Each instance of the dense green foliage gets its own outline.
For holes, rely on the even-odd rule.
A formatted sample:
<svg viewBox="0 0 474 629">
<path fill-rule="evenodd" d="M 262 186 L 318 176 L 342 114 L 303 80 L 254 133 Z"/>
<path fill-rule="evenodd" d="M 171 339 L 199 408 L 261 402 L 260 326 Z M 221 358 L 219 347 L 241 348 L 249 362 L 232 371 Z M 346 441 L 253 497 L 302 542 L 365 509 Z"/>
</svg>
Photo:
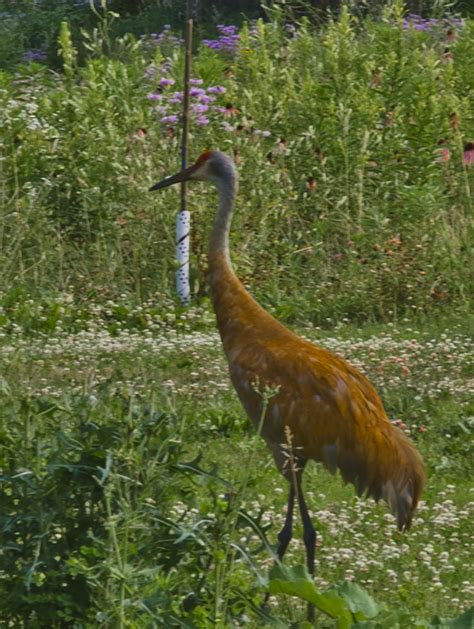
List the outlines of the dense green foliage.
<svg viewBox="0 0 474 629">
<path fill-rule="evenodd" d="M 382 9 L 390 0 L 275 0 L 266 3 L 260 0 L 0 0 L 0 67 L 10 67 L 20 59 L 23 53 L 31 49 L 40 49 L 46 51 L 49 63 L 56 64 L 57 60 L 56 42 L 62 20 L 68 19 L 75 39 L 80 46 L 81 29 L 91 29 L 97 26 L 99 16 L 105 9 L 117 15 L 113 27 L 114 35 L 130 32 L 139 35 L 160 31 L 166 23 L 179 31 L 183 28 L 188 5 L 195 20 L 198 31 L 202 34 L 214 30 L 216 24 L 234 22 L 240 25 L 244 19 L 268 18 L 275 6 L 285 12 L 288 21 L 295 21 L 306 17 L 314 23 L 325 22 L 331 12 L 337 16 L 344 4 L 361 15 L 379 15 Z M 466 16 L 474 14 L 474 8 L 470 0 L 406 0 L 405 5 L 407 12 L 440 17 L 447 11 L 452 13 L 459 12 Z M 92 2 L 96 12 L 89 10 Z"/>
<path fill-rule="evenodd" d="M 192 156 L 210 145 L 234 155 L 242 179 L 232 235 L 232 256 L 238 274 L 270 311 L 362 369 L 381 393 L 389 416 L 413 437 L 427 464 L 428 485 L 410 535 L 400 536 L 385 506 L 356 499 L 353 490 L 315 465 L 306 471 L 307 497 L 318 531 L 317 566 L 314 584 L 301 568 L 302 546 L 292 542 L 283 566 L 273 568 L 275 539 L 283 518 L 285 491 L 262 441 L 252 433 L 230 385 L 206 294 L 206 238 L 216 203 L 215 192 L 200 183 L 191 189 L 193 307 L 181 310 L 174 296 L 174 217 L 179 203 L 176 191 L 148 194 L 150 184 L 179 169 L 179 115 L 183 68 L 182 42 L 169 29 L 151 36 L 147 1 L 121 19 L 106 11 L 91 12 L 67 2 L 52 2 L 46 11 L 25 0 L 24 26 L 12 12 L 0 30 L 0 158 L 0 622 L 11 627 L 205 627 L 250 626 L 305 627 L 305 601 L 317 604 L 319 627 L 471 627 L 473 584 L 469 571 L 473 510 L 471 474 L 472 398 L 472 350 L 467 332 L 473 265 L 469 246 L 474 178 L 474 119 L 473 22 L 440 19 L 418 29 L 404 21 L 402 2 L 395 2 L 376 19 L 345 12 L 318 28 L 307 20 L 288 27 L 281 3 L 274 3 L 271 20 L 221 32 L 214 49 L 198 41 L 193 62 Z M 170 4 L 158 2 L 157 25 Z M 274 594 L 263 607 L 266 591 Z"/>
<path fill-rule="evenodd" d="M 378 604 L 372 604 L 374 627 L 415 626 L 427 628 L 434 616 L 453 618 L 467 609 L 474 590 L 470 565 L 473 508 L 471 472 L 472 390 L 468 372 L 472 354 L 469 339 L 458 326 L 418 330 L 409 327 L 367 330 L 367 339 L 339 326 L 336 339 L 320 331 L 304 330 L 306 335 L 362 367 L 382 395 L 389 414 L 412 435 L 427 464 L 428 484 L 411 532 L 401 536 L 385 506 L 355 498 L 353 489 L 314 464 L 305 473 L 306 493 L 318 532 L 316 580 L 312 586 L 298 567 L 304 558 L 299 521 L 285 560 L 290 572 L 271 573 L 273 596 L 268 607 L 262 609 L 278 531 L 283 519 L 286 490 L 261 439 L 254 435 L 231 388 L 216 333 L 198 332 L 191 312 L 183 332 L 150 320 L 148 333 L 131 332 L 124 326 L 110 333 L 99 320 L 90 321 L 87 330 L 74 335 L 66 332 L 32 338 L 19 331 L 1 339 L 0 372 L 0 531 L 0 610 L 11 626 L 138 627 L 207 627 L 239 624 L 288 626 L 305 618 L 304 600 L 312 600 L 332 614 L 320 617 L 320 627 L 333 627 L 332 613 L 348 618 L 347 605 L 334 600 L 334 585 L 348 579 L 367 589 Z M 452 626 L 469 629 L 466 623 Z"/>
<path fill-rule="evenodd" d="M 427 33 L 404 29 L 394 10 L 380 23 L 359 23 L 347 13 L 319 33 L 313 33 L 303 24 L 292 38 L 285 35 L 283 23 L 260 24 L 241 32 L 238 54 L 201 47 L 194 61 L 194 76 L 203 80 L 203 87 L 224 86 L 209 109 L 207 125 L 192 124 L 192 155 L 209 145 L 235 153 L 242 181 L 232 240 L 237 273 L 282 317 L 320 322 L 333 319 L 389 318 L 407 312 L 430 312 L 444 306 L 461 309 L 468 298 L 469 277 L 468 217 L 472 209 L 473 165 L 463 163 L 463 148 L 474 136 L 472 117 L 474 77 L 470 60 L 474 31 L 470 21 L 457 30 L 446 57 L 446 29 L 441 25 Z M 14 318 L 27 298 L 57 301 L 66 292 L 77 303 L 92 297 L 101 302 L 124 294 L 136 304 L 159 292 L 173 296 L 173 206 L 177 205 L 176 192 L 149 195 L 146 188 L 156 178 L 178 169 L 178 128 L 160 120 L 179 111 L 179 103 L 160 110 L 181 83 L 183 49 L 167 34 L 158 45 L 148 38 L 111 40 L 105 18 L 99 30 L 84 40 L 91 54 L 83 67 L 76 66 L 76 53 L 65 25 L 59 42 L 65 71 L 58 75 L 37 62 L 0 75 L 2 168 L 1 249 L 3 300 Z M 192 262 L 195 294 L 205 294 L 205 241 L 215 202 L 212 191 L 194 188 L 190 204 L 195 213 Z M 162 77 L 176 81 L 175 85 L 158 87 Z"/>
</svg>

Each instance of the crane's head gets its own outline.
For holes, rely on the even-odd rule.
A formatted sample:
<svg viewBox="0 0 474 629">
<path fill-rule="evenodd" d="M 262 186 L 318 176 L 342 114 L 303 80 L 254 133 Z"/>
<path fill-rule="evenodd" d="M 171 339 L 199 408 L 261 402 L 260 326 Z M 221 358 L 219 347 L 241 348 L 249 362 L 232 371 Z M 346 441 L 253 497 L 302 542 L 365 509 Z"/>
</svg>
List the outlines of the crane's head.
<svg viewBox="0 0 474 629">
<path fill-rule="evenodd" d="M 151 187 L 150 191 L 158 190 L 180 182 L 191 180 L 208 180 L 218 186 L 223 183 L 230 182 L 235 182 L 236 175 L 233 161 L 226 155 L 219 151 L 205 150 L 193 165 L 172 176 L 168 177 Z"/>
</svg>

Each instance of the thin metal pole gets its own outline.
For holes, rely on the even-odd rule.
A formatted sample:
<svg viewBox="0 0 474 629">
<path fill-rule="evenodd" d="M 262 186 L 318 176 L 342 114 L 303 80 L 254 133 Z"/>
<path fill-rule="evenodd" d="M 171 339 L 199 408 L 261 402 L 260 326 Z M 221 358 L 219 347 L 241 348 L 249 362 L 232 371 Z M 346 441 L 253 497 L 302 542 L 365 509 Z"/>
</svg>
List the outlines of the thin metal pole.
<svg viewBox="0 0 474 629">
<path fill-rule="evenodd" d="M 177 292 L 182 304 L 187 305 L 190 300 L 189 267 L 190 216 L 190 212 L 187 209 L 187 186 L 185 181 L 181 185 L 181 202 L 180 211 L 177 217 L 177 242 L 176 253 L 178 264 L 178 269 L 176 273 L 176 282 Z M 189 96 L 192 50 L 192 40 L 193 20 L 189 17 L 186 24 L 185 47 L 185 68 L 183 94 L 183 117 L 181 153 L 181 166 L 183 170 L 187 165 L 189 121 Z"/>
<path fill-rule="evenodd" d="M 189 123 L 189 101 L 190 79 L 192 51 L 192 42 L 193 20 L 189 18 L 186 24 L 185 47 L 185 66 L 184 83 L 183 106 L 182 147 L 182 169 L 186 168 L 187 162 Z M 181 210 L 186 210 L 186 182 L 183 182 L 181 186 Z"/>
</svg>

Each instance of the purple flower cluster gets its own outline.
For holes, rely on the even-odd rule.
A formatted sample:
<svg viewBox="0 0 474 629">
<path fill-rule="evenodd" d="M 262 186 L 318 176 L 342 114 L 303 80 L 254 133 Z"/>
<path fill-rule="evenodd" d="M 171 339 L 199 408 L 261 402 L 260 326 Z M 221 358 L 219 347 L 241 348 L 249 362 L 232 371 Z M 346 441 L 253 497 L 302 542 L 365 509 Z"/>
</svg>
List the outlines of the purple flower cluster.
<svg viewBox="0 0 474 629">
<path fill-rule="evenodd" d="M 171 31 L 171 27 L 169 24 L 165 24 L 160 34 L 155 33 L 151 33 L 150 37 L 153 43 L 157 45 L 168 44 L 172 46 L 178 46 L 182 44 L 183 40 L 175 35 Z"/>
<path fill-rule="evenodd" d="M 163 87 L 167 86 L 171 86 L 175 84 L 175 80 L 173 79 L 162 77 L 161 76 L 159 83 L 160 86 Z"/>
<path fill-rule="evenodd" d="M 226 90 L 224 87 L 220 86 L 212 86 L 208 88 L 207 87 L 207 92 L 211 94 L 224 94 Z"/>
<path fill-rule="evenodd" d="M 196 125 L 207 126 L 212 120 L 220 124 L 225 131 L 239 135 L 243 129 L 255 143 L 261 138 L 266 138 L 270 137 L 270 132 L 266 130 L 255 129 L 252 123 L 244 125 L 236 123 L 230 124 L 229 119 L 235 120 L 239 113 L 238 109 L 230 102 L 224 102 L 220 99 L 226 92 L 226 87 L 219 85 L 212 85 L 204 88 L 204 80 L 199 78 L 191 78 L 189 94 L 190 98 L 190 113 Z M 154 89 L 147 94 L 147 99 L 153 103 L 153 110 L 157 115 L 161 123 L 165 126 L 168 137 L 174 137 L 174 126 L 179 122 L 182 108 L 183 91 L 174 91 L 175 80 L 169 77 L 172 68 L 171 59 L 167 59 L 159 66 L 152 63 L 146 69 L 144 77 L 154 85 Z M 235 34 L 235 27 L 224 27 L 219 28 L 232 29 Z M 230 31 L 228 29 L 225 36 L 229 36 Z"/>
<path fill-rule="evenodd" d="M 217 85 L 204 88 L 199 86 L 203 84 L 203 79 L 190 79 L 190 112 L 196 124 L 200 126 L 206 126 L 211 122 L 211 118 L 218 119 L 221 115 L 225 118 L 234 118 L 239 111 L 230 103 L 223 105 L 214 103 L 219 97 L 227 92 L 225 87 Z M 160 117 L 160 122 L 167 128 L 168 136 L 173 137 L 173 126 L 179 122 L 181 113 L 181 105 L 183 98 L 183 91 L 172 91 L 168 89 L 175 82 L 162 76 L 158 81 L 157 92 L 150 92 L 147 96 L 148 100 L 156 102 L 154 110 Z M 254 142 L 262 138 L 266 138 L 271 135 L 269 131 L 256 129 L 252 126 L 246 128 Z M 221 128 L 230 133 L 238 134 L 244 128 L 242 124 L 231 124 L 226 120 L 221 121 Z"/>
<path fill-rule="evenodd" d="M 203 84 L 203 79 L 190 79 L 191 88 L 189 92 L 191 100 L 190 105 L 190 112 L 194 117 L 196 122 L 201 126 L 207 125 L 210 121 L 207 115 L 210 112 L 219 112 L 221 107 L 212 104 L 216 99 L 218 94 L 224 94 L 227 90 L 222 86 L 211 86 L 206 89 L 198 86 Z M 161 115 L 160 121 L 166 125 L 171 125 L 177 123 L 179 118 L 179 113 L 176 112 L 176 106 L 182 102 L 183 94 L 181 91 L 167 92 L 167 88 L 174 85 L 175 81 L 166 77 L 161 76 L 158 81 L 157 91 L 151 92 L 147 95 L 148 100 L 153 101 L 158 101 L 159 105 L 156 109 L 157 113 Z"/>
<path fill-rule="evenodd" d="M 145 70 L 145 78 L 149 80 L 150 80 L 155 76 L 156 70 L 156 66 L 153 64 L 149 64 Z"/>
<path fill-rule="evenodd" d="M 416 14 L 408 14 L 404 19 L 403 24 L 403 28 L 407 30 L 411 28 L 417 31 L 432 31 L 441 28 L 459 28 L 464 26 L 464 21 L 460 18 L 449 18 L 447 17 L 442 19 L 428 18 L 424 18 Z"/>
<path fill-rule="evenodd" d="M 38 49 L 32 49 L 25 52 L 23 56 L 23 62 L 27 63 L 30 62 L 45 62 L 47 57 L 46 53 L 42 50 Z"/>
<path fill-rule="evenodd" d="M 178 115 L 176 114 L 170 114 L 172 115 L 163 116 L 160 120 L 162 123 L 167 124 L 173 124 L 178 122 Z"/>
<path fill-rule="evenodd" d="M 144 75 L 147 80 L 152 80 L 158 73 L 162 78 L 166 78 L 163 76 L 171 71 L 171 61 L 167 58 L 159 67 L 154 63 L 149 64 L 145 70 L 145 75 Z"/>
<path fill-rule="evenodd" d="M 237 27 L 234 25 L 227 25 L 216 25 L 219 33 L 218 39 L 212 40 L 206 39 L 201 42 L 209 48 L 216 50 L 225 51 L 234 54 L 238 51 L 238 48 L 240 37 L 237 32 Z"/>
</svg>

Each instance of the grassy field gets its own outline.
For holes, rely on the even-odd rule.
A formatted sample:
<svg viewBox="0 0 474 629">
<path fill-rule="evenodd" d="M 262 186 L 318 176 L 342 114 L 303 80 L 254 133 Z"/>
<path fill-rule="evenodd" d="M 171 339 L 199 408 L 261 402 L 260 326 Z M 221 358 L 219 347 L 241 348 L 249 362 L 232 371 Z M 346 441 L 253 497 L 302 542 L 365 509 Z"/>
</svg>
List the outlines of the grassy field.
<svg viewBox="0 0 474 629">
<path fill-rule="evenodd" d="M 84 34 L 79 48 L 65 22 L 59 40 L 61 71 L 52 70 L 39 55 L 0 73 L 0 627 L 304 627 L 309 583 L 297 566 L 305 562 L 299 523 L 284 563 L 291 571 L 273 572 L 276 536 L 283 522 L 287 489 L 262 441 L 253 433 L 231 387 L 205 285 L 207 232 L 217 198 L 203 185 L 191 192 L 193 304 L 182 310 L 174 298 L 174 218 L 178 203 L 176 193 L 147 194 L 148 185 L 179 169 L 179 116 L 183 52 L 179 37 L 167 29 L 155 36 L 111 38 L 106 14 L 97 31 Z M 473 592 L 472 547 L 474 499 L 472 475 L 472 201 L 474 178 L 474 120 L 473 21 L 452 18 L 406 20 L 402 2 L 395 2 L 376 18 L 361 19 L 347 13 L 317 29 L 306 22 L 290 26 L 278 10 L 268 22 L 219 29 L 213 42 L 198 44 L 193 61 L 192 154 L 210 145 L 233 154 L 242 180 L 231 240 L 236 271 L 264 307 L 302 335 L 347 358 L 367 375 L 382 396 L 390 418 L 411 436 L 425 459 L 428 482 L 411 531 L 401 535 L 384 505 L 358 499 L 352 489 L 314 464 L 304 474 L 309 505 L 318 533 L 315 587 L 345 607 L 345 621 L 318 612 L 318 627 L 446 627 L 471 629 Z M 347 604 L 360 605 L 358 616 L 347 612 Z M 273 594 L 263 607 L 269 586 Z"/>
<path fill-rule="evenodd" d="M 133 626 L 199 626 L 271 622 L 258 608 L 263 599 L 267 572 L 273 561 L 272 547 L 283 518 L 286 490 L 263 443 L 253 435 L 231 388 L 216 333 L 208 327 L 198 332 L 166 326 L 147 334 L 124 330 L 112 334 L 96 321 L 86 331 L 31 338 L 16 334 L 2 341 L 2 426 L 5 491 L 3 596 L 15 622 L 65 619 L 76 623 Z M 356 332 L 341 325 L 334 335 L 310 328 L 300 332 L 359 365 L 381 392 L 389 413 L 415 440 L 427 463 L 428 485 L 411 533 L 401 536 L 384 506 L 357 499 L 353 490 L 315 465 L 307 469 L 306 484 L 310 507 L 318 529 L 316 585 L 322 590 L 343 579 L 354 580 L 391 608 L 407 608 L 409 619 L 456 615 L 472 601 L 471 537 L 474 500 L 471 472 L 472 382 L 469 377 L 471 343 L 461 323 L 445 329 L 411 328 L 406 324 Z M 281 597 L 271 598 L 268 614 L 286 623 L 304 619 L 304 607 Z M 301 564 L 304 554 L 298 531 L 285 560 L 288 565 Z"/>
</svg>

